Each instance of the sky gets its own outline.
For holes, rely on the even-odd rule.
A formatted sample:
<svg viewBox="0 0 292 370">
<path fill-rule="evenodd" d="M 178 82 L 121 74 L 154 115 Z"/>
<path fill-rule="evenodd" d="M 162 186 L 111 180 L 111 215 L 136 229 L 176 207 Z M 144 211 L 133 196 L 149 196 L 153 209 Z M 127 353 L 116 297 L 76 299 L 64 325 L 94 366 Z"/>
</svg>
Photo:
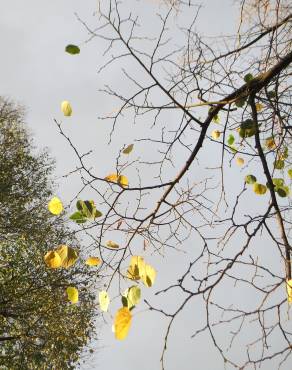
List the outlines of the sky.
<svg viewBox="0 0 292 370">
<path fill-rule="evenodd" d="M 109 97 L 97 91 L 107 84 L 116 84 L 120 77 L 120 70 L 117 66 L 101 75 L 96 72 L 101 65 L 104 46 L 103 40 L 83 43 L 89 37 L 74 13 L 93 26 L 98 23 L 96 17 L 97 1 L 59 0 L 42 1 L 38 0 L 0 0 L 0 42 L 1 48 L 0 95 L 8 97 L 24 105 L 27 110 L 27 122 L 38 147 L 48 147 L 52 156 L 56 159 L 55 181 L 60 185 L 56 193 L 67 203 L 75 195 L 79 188 L 79 182 L 75 179 L 69 182 L 62 179 L 62 175 L 74 168 L 75 160 L 71 149 L 58 132 L 54 119 L 61 120 L 67 133 L 81 152 L 95 147 L 95 160 L 94 169 L 105 176 L 115 156 L 115 152 L 107 151 L 107 140 L 110 130 L 106 123 L 98 119 L 102 112 L 110 112 L 114 107 Z M 115 341 L 111 329 L 111 316 L 105 316 L 105 326 L 101 324 L 98 342 L 93 343 L 94 353 L 80 368 L 84 370 L 160 370 L 159 361 L 163 344 L 163 338 L 166 321 L 161 315 L 140 310 L 137 314 L 128 339 L 122 342 Z M 212 370 L 224 368 L 219 356 L 204 333 L 201 337 L 201 344 L 198 348 L 190 338 L 194 331 L 199 328 L 200 318 L 205 314 L 199 301 L 194 300 L 187 307 L 184 315 L 178 316 L 173 328 L 174 335 L 170 339 L 167 352 L 166 363 L 166 370 L 192 370 L 197 369 Z M 236 6 L 232 0 L 203 0 L 197 28 L 205 36 L 232 34 L 236 28 Z M 182 266 L 188 261 L 188 257 L 182 254 L 178 259 L 175 253 L 170 253 L 167 259 L 160 261 L 153 260 L 159 267 L 161 277 L 157 284 L 162 287 L 165 282 L 176 279 Z M 154 6 L 161 10 L 154 1 L 133 1 L 145 20 L 144 32 L 153 32 L 151 17 Z M 128 129 L 114 136 L 112 146 L 120 147 L 125 141 L 129 142 L 143 128 Z M 68 100 L 72 103 L 74 114 L 70 120 L 62 117 L 59 104 L 64 100 Z M 64 47 L 71 42 L 81 45 L 82 53 L 77 58 L 64 53 Z M 165 298 L 165 303 L 171 308 L 180 297 L 173 294 Z M 266 365 L 263 369 L 269 370 L 273 368 Z M 146 297 L 152 294 L 148 291 Z M 225 333 L 220 334 L 223 338 Z"/>
</svg>

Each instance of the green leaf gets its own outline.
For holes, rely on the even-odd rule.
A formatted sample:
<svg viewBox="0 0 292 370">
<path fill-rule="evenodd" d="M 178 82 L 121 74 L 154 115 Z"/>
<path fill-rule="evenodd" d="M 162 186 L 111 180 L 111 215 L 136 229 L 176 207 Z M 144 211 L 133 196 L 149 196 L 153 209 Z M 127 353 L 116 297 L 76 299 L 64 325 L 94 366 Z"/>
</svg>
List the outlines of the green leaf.
<svg viewBox="0 0 292 370">
<path fill-rule="evenodd" d="M 252 74 L 250 73 L 249 73 L 244 76 L 244 80 L 246 83 L 250 83 L 253 79 L 254 78 Z"/>
<path fill-rule="evenodd" d="M 292 179 L 292 169 L 290 169 L 286 172 L 288 172 L 288 176 Z"/>
<path fill-rule="evenodd" d="M 288 191 L 287 193 L 285 187 L 278 187 L 276 190 L 276 191 L 280 197 L 287 197 L 288 193 Z"/>
<path fill-rule="evenodd" d="M 282 160 L 277 160 L 274 162 L 274 166 L 276 170 L 277 169 L 280 170 L 284 168 L 284 161 Z"/>
<path fill-rule="evenodd" d="M 84 223 L 88 220 L 82 215 L 82 213 L 78 211 L 74 213 L 69 217 L 69 218 L 79 224 L 80 223 Z"/>
<path fill-rule="evenodd" d="M 274 185 L 276 186 L 274 187 L 282 187 L 284 184 L 284 179 L 280 178 L 273 178 L 272 180 Z"/>
<path fill-rule="evenodd" d="M 239 134 L 240 137 L 243 138 L 251 137 L 251 136 L 255 135 L 256 130 L 256 126 L 253 120 L 249 119 L 247 119 L 240 125 Z"/>
<path fill-rule="evenodd" d="M 218 123 L 216 124 L 220 123 L 220 118 L 218 114 L 216 114 L 213 118 L 213 122 Z"/>
<path fill-rule="evenodd" d="M 98 211 L 100 210 L 95 210 L 94 217 L 95 218 L 101 217 L 102 216 L 102 212 Z"/>
<path fill-rule="evenodd" d="M 76 45 L 70 44 L 66 46 L 65 51 L 70 54 L 73 55 L 79 54 L 80 52 L 80 48 Z"/>
<path fill-rule="evenodd" d="M 242 108 L 245 104 L 247 99 L 246 97 L 240 97 L 242 98 L 238 98 L 235 102 L 235 104 L 238 108 Z"/>
<path fill-rule="evenodd" d="M 245 183 L 250 184 L 248 185 L 254 184 L 257 180 L 255 176 L 253 175 L 248 175 L 246 176 L 245 177 Z"/>
<path fill-rule="evenodd" d="M 265 185 L 257 183 L 254 183 L 253 186 L 253 191 L 258 195 L 264 195 L 266 193 L 267 189 L 267 187 Z"/>
<path fill-rule="evenodd" d="M 234 143 L 235 139 L 235 137 L 231 134 L 230 134 L 227 141 L 228 145 L 230 146 Z"/>
</svg>

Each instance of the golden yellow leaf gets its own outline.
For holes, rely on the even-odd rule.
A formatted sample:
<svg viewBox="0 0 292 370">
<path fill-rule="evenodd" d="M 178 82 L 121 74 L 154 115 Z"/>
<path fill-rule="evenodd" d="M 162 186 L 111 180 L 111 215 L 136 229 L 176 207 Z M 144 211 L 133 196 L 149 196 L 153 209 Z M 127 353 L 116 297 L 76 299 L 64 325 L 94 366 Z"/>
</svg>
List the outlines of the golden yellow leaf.
<svg viewBox="0 0 292 370">
<path fill-rule="evenodd" d="M 117 311 L 114 322 L 114 328 L 115 338 L 119 340 L 122 340 L 126 338 L 128 334 L 131 324 L 132 316 L 130 311 L 127 307 L 123 307 Z"/>
<path fill-rule="evenodd" d="M 288 280 L 287 281 L 286 285 L 287 291 L 287 295 L 289 305 L 291 302 L 292 304 L 292 279 Z"/>
<path fill-rule="evenodd" d="M 131 144 L 129 145 L 123 150 L 123 154 L 130 154 L 132 152 L 134 145 L 135 144 Z"/>
<path fill-rule="evenodd" d="M 244 164 L 244 159 L 240 157 L 237 157 L 236 160 L 236 164 L 239 166 L 243 166 Z"/>
<path fill-rule="evenodd" d="M 212 131 L 211 135 L 214 140 L 217 140 L 220 136 L 220 131 L 216 130 Z"/>
<path fill-rule="evenodd" d="M 71 302 L 72 304 L 76 304 L 78 302 L 79 296 L 77 288 L 73 287 L 67 287 L 67 290 L 66 288 L 68 298 Z"/>
<path fill-rule="evenodd" d="M 270 150 L 272 150 L 276 148 L 276 144 L 273 137 L 270 137 L 266 139 L 265 142 L 266 147 Z"/>
<path fill-rule="evenodd" d="M 129 267 L 127 273 L 128 278 L 132 279 L 133 280 L 139 280 L 143 274 L 143 273 L 145 269 L 145 263 L 144 259 L 140 256 L 132 256 L 131 259 Z"/>
<path fill-rule="evenodd" d="M 101 263 L 101 259 L 98 257 L 89 257 L 86 261 L 85 263 L 90 266 L 97 266 Z"/>
<path fill-rule="evenodd" d="M 59 255 L 56 251 L 48 251 L 44 257 L 44 260 L 47 266 L 51 268 L 57 268 L 61 267 L 62 263 L 61 257 Z"/>
<path fill-rule="evenodd" d="M 99 294 L 99 303 L 101 311 L 106 312 L 107 312 L 109 304 L 110 304 L 110 299 L 108 293 L 105 291 L 100 291 Z"/>
<path fill-rule="evenodd" d="M 256 103 L 256 110 L 257 112 L 261 112 L 263 110 L 264 106 L 264 105 L 260 103 Z"/>
<path fill-rule="evenodd" d="M 61 263 L 62 267 L 67 268 L 75 264 L 78 258 L 78 253 L 72 248 L 65 245 L 59 245 L 56 251 L 59 255 L 61 259 Z"/>
<path fill-rule="evenodd" d="M 126 176 L 122 175 L 121 174 L 118 178 L 118 183 L 123 187 L 127 187 L 128 185 L 128 180 Z"/>
<path fill-rule="evenodd" d="M 106 179 L 105 180 L 112 182 L 116 182 L 118 181 L 118 177 L 120 177 L 116 174 L 110 174 L 104 178 Z"/>
<path fill-rule="evenodd" d="M 107 245 L 105 246 L 112 248 L 117 249 L 119 248 L 119 244 L 116 243 L 116 242 L 109 240 L 105 243 Z"/>
<path fill-rule="evenodd" d="M 72 112 L 72 108 L 69 102 L 67 101 L 63 101 L 61 105 L 61 109 L 65 117 L 66 116 L 71 116 Z"/>
<path fill-rule="evenodd" d="M 59 215 L 63 210 L 63 205 L 61 201 L 58 197 L 54 197 L 49 201 L 48 206 L 48 208 L 50 212 L 54 215 Z"/>
<path fill-rule="evenodd" d="M 156 276 L 156 271 L 151 265 L 147 264 L 145 264 L 144 272 L 143 273 L 141 277 L 143 282 L 147 287 L 151 287 L 154 283 Z"/>
</svg>

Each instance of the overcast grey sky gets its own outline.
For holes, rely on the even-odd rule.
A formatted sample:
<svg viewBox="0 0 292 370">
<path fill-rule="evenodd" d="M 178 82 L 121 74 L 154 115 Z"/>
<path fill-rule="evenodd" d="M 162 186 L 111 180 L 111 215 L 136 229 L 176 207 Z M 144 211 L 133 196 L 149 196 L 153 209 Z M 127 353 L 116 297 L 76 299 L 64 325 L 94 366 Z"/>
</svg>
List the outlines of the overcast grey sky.
<svg viewBox="0 0 292 370">
<path fill-rule="evenodd" d="M 54 117 L 63 121 L 67 132 L 81 151 L 95 147 L 96 169 L 101 175 L 106 175 L 115 155 L 106 151 L 106 143 L 110 128 L 96 118 L 103 112 L 114 109 L 109 98 L 97 92 L 105 83 L 114 84 L 119 77 L 120 69 L 112 69 L 110 73 L 101 76 L 96 73 L 101 61 L 102 48 L 96 41 L 83 45 L 80 56 L 74 57 L 64 53 L 64 47 L 69 43 L 81 44 L 88 36 L 74 15 L 75 11 L 83 19 L 94 25 L 96 21 L 94 14 L 97 4 L 97 0 L 52 0 L 48 1 L 32 0 L 0 0 L 0 42 L 1 46 L 0 95 L 10 97 L 23 104 L 28 109 L 27 120 L 38 146 L 47 146 L 57 161 L 56 178 L 60 180 L 58 195 L 67 203 L 78 189 L 80 183 L 61 181 L 60 176 L 74 167 L 73 153 L 59 134 L 53 122 Z M 121 342 L 114 340 L 111 330 L 110 315 L 105 316 L 106 324 L 101 328 L 100 341 L 92 346 L 97 350 L 81 369 L 112 370 L 160 370 L 159 361 L 163 344 L 163 338 L 166 322 L 160 315 L 138 310 L 128 339 Z M 167 370 L 190 370 L 199 369 L 210 370 L 223 369 L 223 365 L 206 334 L 201 335 L 202 345 L 197 349 L 190 337 L 198 327 L 201 318 L 205 315 L 200 304 L 194 301 L 176 321 L 172 331 L 176 334 L 170 337 L 166 362 Z M 201 33 L 207 35 L 220 35 L 234 32 L 236 21 L 236 10 L 232 0 L 206 0 L 201 2 L 203 6 L 198 23 L 198 28 Z M 171 279 L 176 280 L 179 275 L 180 266 L 184 266 L 189 257 L 183 254 L 179 255 L 179 266 L 177 254 L 171 252 L 167 259 L 160 261 L 153 260 L 159 272 L 158 287 Z M 64 100 L 68 100 L 72 103 L 74 114 L 70 119 L 63 118 L 60 111 L 60 103 Z M 113 146 L 120 146 L 126 142 L 131 142 L 129 138 L 135 136 L 135 132 L 122 131 L 118 137 L 114 137 Z M 154 1 L 142 0 L 137 3 L 146 20 L 155 5 Z M 167 303 L 171 307 L 179 297 L 173 295 L 167 298 Z M 268 364 L 263 370 L 274 370 Z M 151 29 L 151 19 L 149 18 L 149 32 Z M 225 333 L 220 334 L 223 338 Z"/>
</svg>

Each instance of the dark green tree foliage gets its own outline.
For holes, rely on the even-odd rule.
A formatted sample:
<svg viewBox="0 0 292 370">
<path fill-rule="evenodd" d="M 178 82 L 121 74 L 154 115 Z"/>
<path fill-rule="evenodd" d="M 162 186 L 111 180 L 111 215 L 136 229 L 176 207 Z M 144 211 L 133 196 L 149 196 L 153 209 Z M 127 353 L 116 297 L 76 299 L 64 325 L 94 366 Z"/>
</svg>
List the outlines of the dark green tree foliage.
<svg viewBox="0 0 292 370">
<path fill-rule="evenodd" d="M 44 262 L 44 253 L 60 244 L 66 243 L 78 250 L 78 242 L 66 227 L 62 216 L 54 217 L 47 210 L 47 202 L 52 193 L 52 183 L 50 179 L 54 164 L 45 151 L 36 155 L 23 121 L 23 110 L 10 102 L 0 98 L 0 271 L 0 369 L 72 369 L 79 360 L 82 349 L 94 334 L 94 325 L 93 318 L 95 311 L 94 295 L 89 292 L 87 285 L 90 278 L 90 268 L 80 262 L 69 269 L 52 270 L 47 268 Z M 76 286 L 79 291 L 79 302 L 76 306 L 68 302 L 66 291 L 67 286 Z"/>
</svg>

